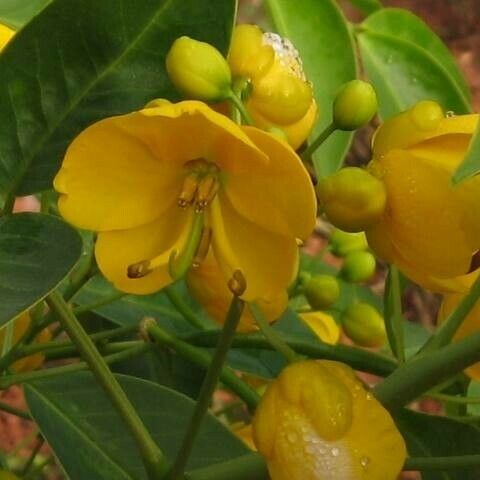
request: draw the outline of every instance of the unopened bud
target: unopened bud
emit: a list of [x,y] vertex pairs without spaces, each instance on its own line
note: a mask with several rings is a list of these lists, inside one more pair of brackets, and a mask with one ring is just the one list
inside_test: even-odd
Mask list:
[[366,124],[371,120],[376,113],[378,107],[376,94],[371,84],[360,80],[352,80],[344,85],[338,93],[334,101],[333,110],[333,120],[336,128],[340,130],[351,131],[357,129]]
[[340,288],[337,279],[330,275],[321,274],[323,275],[314,275],[305,285],[305,289],[304,293],[308,302],[314,310],[319,310],[327,309],[330,307],[336,302],[340,294]]
[[356,167],[346,167],[320,181],[317,186],[317,191],[320,204],[328,219],[333,225],[348,232],[360,232],[380,220],[386,205],[386,192],[384,184],[378,179],[364,169]]
[[348,337],[360,346],[367,347],[380,347],[385,343],[386,335],[384,320],[380,314],[372,305],[365,303],[356,303],[349,306],[344,312],[341,318],[342,326],[344,331]]
[[368,280],[375,274],[376,268],[376,259],[370,252],[362,251],[350,253],[345,259],[344,263],[341,270],[341,275],[347,282],[363,282]]
[[331,235],[329,241],[330,248],[333,254],[340,257],[344,257],[353,252],[366,250],[368,247],[366,236],[364,232],[351,233],[345,232],[339,229],[335,229]]
[[231,87],[231,73],[227,61],[215,47],[207,43],[184,36],[179,38],[174,42],[167,55],[166,62],[167,71],[172,82],[179,92],[187,98],[210,102],[216,102],[224,100],[229,96]]

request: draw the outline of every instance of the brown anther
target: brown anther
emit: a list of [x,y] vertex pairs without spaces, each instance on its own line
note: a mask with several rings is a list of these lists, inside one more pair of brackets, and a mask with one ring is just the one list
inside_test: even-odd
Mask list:
[[150,261],[146,260],[144,260],[144,261],[129,265],[127,269],[127,274],[128,278],[135,279],[141,278],[147,275],[152,271],[150,268]]
[[240,270],[234,271],[232,276],[228,282],[228,287],[234,296],[241,297],[245,291],[247,286],[246,281],[244,276]]
[[470,273],[476,270],[480,267],[480,251],[478,251],[474,253],[471,260],[470,268],[468,273]]
[[193,174],[188,174],[185,178],[183,183],[182,190],[177,200],[177,203],[180,208],[185,208],[189,206],[194,200],[196,196],[198,185],[199,184],[197,175]]
[[198,188],[196,193],[195,210],[198,213],[204,210],[214,198],[218,190],[218,181],[216,177],[212,175],[208,175],[202,179],[199,183]]
[[203,260],[206,258],[211,242],[212,232],[210,228],[203,228],[202,235],[195,256],[192,263],[192,268],[198,268]]

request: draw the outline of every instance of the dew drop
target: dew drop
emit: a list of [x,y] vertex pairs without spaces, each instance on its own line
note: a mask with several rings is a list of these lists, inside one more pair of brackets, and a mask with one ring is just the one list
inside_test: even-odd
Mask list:
[[360,459],[360,463],[363,468],[366,469],[370,462],[370,458],[366,456],[364,456]]
[[331,452],[332,456],[337,457],[339,456],[340,452],[341,451],[337,448],[335,447],[331,449]]
[[445,115],[448,119],[449,118],[455,117],[455,112],[450,110],[451,111],[447,111]]

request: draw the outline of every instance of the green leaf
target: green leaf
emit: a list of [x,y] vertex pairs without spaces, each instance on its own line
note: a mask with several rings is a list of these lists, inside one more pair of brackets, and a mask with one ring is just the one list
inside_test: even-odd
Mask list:
[[77,232],[57,217],[34,213],[21,213],[0,218],[0,326],[16,317],[43,298],[59,284],[67,275],[80,257],[82,245],[81,239]]
[[367,18],[357,30],[357,37],[363,64],[368,78],[376,89],[379,99],[379,114],[384,119],[405,110],[418,101],[428,99],[438,101],[445,110],[460,114],[469,112],[471,108],[469,92],[465,81],[451,54],[443,43],[424,22],[408,11],[399,9],[382,9]]
[[[406,442],[409,455],[413,457],[450,456],[473,454],[478,454],[480,446],[480,429],[474,426],[463,423],[444,417],[428,415],[408,410],[402,410],[394,414],[395,421]],[[480,476],[480,467],[464,469],[444,471],[422,471],[422,480],[477,480]]]
[[[58,377],[35,382],[25,387],[26,399],[32,415],[71,480],[147,480],[146,475],[135,445],[121,419],[111,405],[108,399],[89,372],[82,372],[66,377]],[[117,375],[119,382],[155,440],[169,460],[173,461],[194,408],[194,402],[187,397],[153,383],[127,376]],[[212,416],[208,415],[203,424],[188,464],[188,469],[199,468],[238,457],[249,452],[246,446]]]
[[[320,116],[311,139],[315,137],[331,123],[333,101],[340,86],[357,77],[355,54],[351,36],[344,16],[333,0],[266,0],[275,25],[280,34],[290,39],[298,50],[302,59],[307,78],[312,82],[316,100],[319,106]],[[324,176],[334,172],[340,167],[350,145],[352,134],[348,132],[335,132],[314,154],[314,164],[317,175]]]
[[391,264],[385,285],[384,304],[384,311],[385,325],[390,347],[396,358],[403,362],[405,361],[405,353],[404,328],[405,320],[402,313],[402,290],[400,282],[400,274],[397,268]]
[[52,180],[69,143],[85,127],[102,118],[139,109],[152,98],[161,97],[173,100],[178,98],[167,76],[164,63],[166,54],[173,41],[183,34],[211,43],[225,53],[228,47],[235,13],[235,0],[100,0],[55,0],[21,30],[0,54],[0,192],[11,194],[26,194],[50,188]]
[[480,122],[477,126],[476,131],[471,141],[467,154],[463,160],[454,173],[452,180],[453,184],[457,184],[467,179],[480,173]]
[[53,0],[2,0],[0,4],[0,22],[16,30],[20,28],[29,21],[51,2]]
[[353,5],[366,14],[369,15],[382,8],[383,7],[380,1],[378,0],[349,0],[352,5]]

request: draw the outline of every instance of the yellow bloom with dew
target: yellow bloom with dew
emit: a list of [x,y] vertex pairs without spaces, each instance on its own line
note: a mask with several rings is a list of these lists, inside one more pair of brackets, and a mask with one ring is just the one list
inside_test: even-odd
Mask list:
[[[224,323],[232,298],[232,293],[229,289],[226,283],[223,275],[212,253],[210,253],[205,259],[197,264],[194,263],[193,268],[187,273],[186,282],[189,290],[192,295],[202,306],[213,320],[222,325]],[[288,297],[286,289],[269,298],[263,298],[257,299],[257,303],[268,322],[273,322],[281,317],[288,305]],[[237,330],[238,332],[248,332],[257,330],[256,322],[248,308],[244,308]]]
[[307,237],[313,229],[316,210],[314,192],[308,174],[299,158],[288,145],[265,132],[252,127],[241,127],[199,101],[187,101],[174,104],[159,99],[140,111],[105,119],[90,126],[75,139],[67,150],[62,166],[54,181],[55,188],[60,193],[59,210],[65,219],[78,227],[99,232],[95,249],[96,259],[103,274],[120,290],[131,293],[146,294],[159,290],[186,271],[198,250],[208,252],[209,245],[227,282],[237,270],[242,273],[248,283],[243,298],[248,301],[277,294],[288,286],[296,272],[298,259],[296,239]]
[[259,452],[265,457],[272,480],[395,480],[402,469],[406,456],[405,444],[390,415],[373,396],[365,391],[360,381],[356,378],[352,369],[338,362],[309,360],[292,364],[283,370],[279,377],[269,386],[254,416],[253,425],[254,440]]
[[0,51],[2,50],[11,39],[14,35],[15,33],[13,30],[6,26],[2,24],[0,24]]
[[369,243],[378,256],[389,262],[397,264],[404,273],[418,283],[434,290],[465,290],[465,285],[461,279],[454,278],[469,273],[473,254],[480,248],[480,219],[478,212],[480,205],[480,177],[474,177],[454,186],[451,182],[452,174],[464,158],[478,122],[478,115],[445,116],[440,106],[433,101],[423,101],[404,112],[386,121],[377,131],[373,141],[373,158],[368,167],[369,171],[384,184],[387,196],[386,207],[379,221],[374,222],[365,229]]
[[318,311],[314,312],[309,312],[300,314],[301,319],[315,334],[319,339],[325,343],[332,344],[336,344],[340,339],[341,331],[334,318],[330,315],[323,312]]
[[299,54],[289,40],[283,39],[278,35],[273,33],[265,33],[258,27],[254,25],[238,25],[234,31],[228,59],[234,80],[244,80],[249,82],[249,89],[247,93],[246,107],[258,127],[266,129],[273,127],[279,127],[286,135],[290,144],[296,149],[305,141],[312,129],[317,116],[317,106],[314,99],[311,85],[306,79]]

